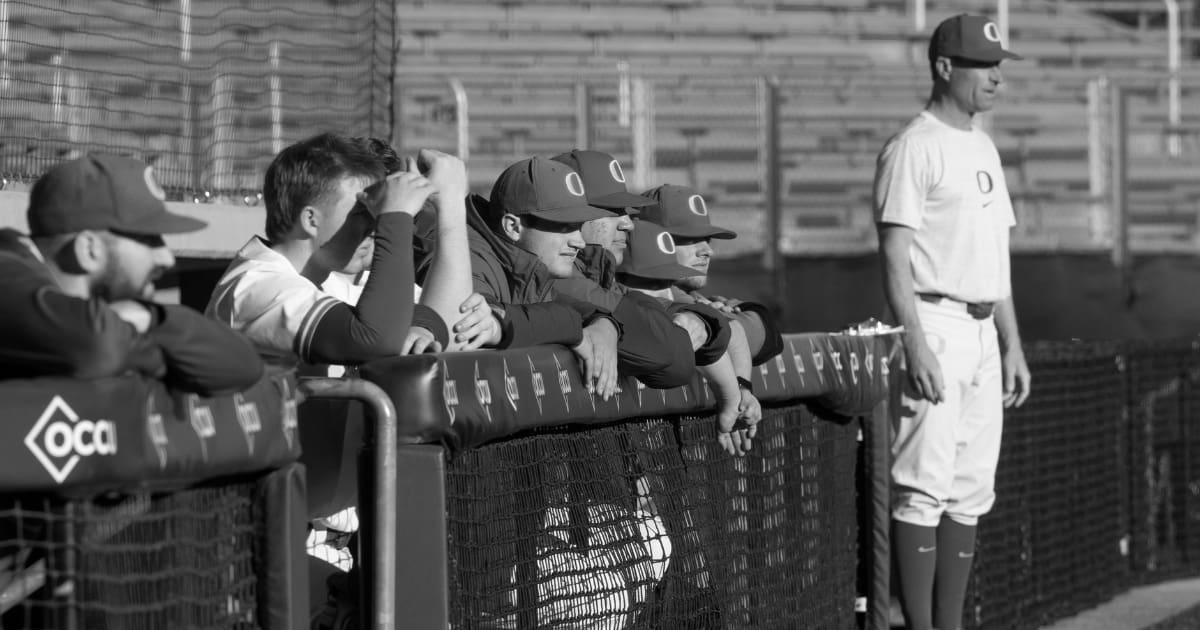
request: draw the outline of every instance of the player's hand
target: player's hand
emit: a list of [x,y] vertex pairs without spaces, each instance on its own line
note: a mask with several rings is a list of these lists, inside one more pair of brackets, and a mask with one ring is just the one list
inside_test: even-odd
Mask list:
[[935,404],[941,403],[944,399],[944,382],[941,368],[936,356],[923,338],[911,338],[906,336],[904,344],[908,377],[910,384],[918,396]]
[[435,190],[434,184],[418,173],[399,171],[390,175],[385,179],[370,186],[359,194],[359,200],[374,214],[402,213],[414,216],[420,211],[425,201]]
[[494,346],[500,342],[502,335],[502,326],[484,297],[478,293],[473,293],[460,305],[459,310],[464,316],[454,324],[452,331],[455,343],[463,345],[459,348],[463,351],[473,350],[486,346]]
[[746,389],[740,387],[741,397],[738,407],[738,414],[737,421],[739,425],[745,425],[745,434],[746,448],[750,449],[750,440],[756,436],[757,432],[757,424],[762,420],[762,412],[760,403],[753,393]]
[[744,301],[733,298],[729,298],[722,296],[711,296],[708,302],[710,306],[728,314],[732,314],[740,312],[740,305]]
[[611,320],[602,317],[597,319],[583,329],[583,338],[579,344],[571,348],[583,365],[584,371],[584,382],[589,393],[599,395],[603,400],[607,400],[615,393],[617,385],[617,344],[618,338],[617,329]]
[[425,353],[435,353],[443,351],[441,343],[437,341],[432,331],[420,326],[413,326],[410,329],[400,353],[406,355],[412,354],[413,355]]
[[691,339],[692,349],[695,350],[704,345],[708,337],[708,329],[698,315],[684,311],[676,313],[673,317],[673,322],[685,330]]
[[421,149],[418,153],[416,164],[420,172],[433,183],[439,198],[465,198],[468,192],[468,184],[466,168],[464,162],[457,157],[440,151],[429,149]]
[[726,452],[735,457],[744,455],[751,448],[751,440],[746,428],[737,427],[740,417],[741,397],[724,395],[721,387],[714,387],[714,393],[717,397],[717,415],[718,443]]
[[1022,349],[1019,345],[1004,353],[1002,357],[1003,387],[1003,403],[1005,408],[1019,408],[1029,396],[1031,388],[1031,374]]
[[130,324],[141,334],[145,334],[149,329],[153,319],[151,312],[146,306],[136,301],[130,300],[119,300],[121,301],[109,302],[108,307],[116,313],[118,317]]

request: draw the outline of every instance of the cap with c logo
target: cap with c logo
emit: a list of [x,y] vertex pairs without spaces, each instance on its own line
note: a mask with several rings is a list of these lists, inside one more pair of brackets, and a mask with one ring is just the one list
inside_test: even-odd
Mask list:
[[84,230],[107,230],[119,233],[141,235],[158,235],[189,232],[204,228],[206,223],[198,219],[168,212],[164,201],[166,196],[154,175],[153,168],[141,161],[121,156],[91,154],[53,166],[37,180],[30,191],[27,219],[31,236],[49,236],[73,233]]

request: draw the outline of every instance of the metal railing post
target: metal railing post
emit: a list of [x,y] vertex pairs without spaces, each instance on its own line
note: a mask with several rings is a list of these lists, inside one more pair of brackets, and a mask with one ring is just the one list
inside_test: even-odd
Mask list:
[[372,580],[370,586],[372,610],[364,612],[364,619],[369,619],[367,627],[377,630],[395,630],[395,608],[396,566],[394,550],[396,545],[397,445],[398,436],[396,411],[388,395],[378,386],[368,381],[357,379],[314,377],[299,380],[300,391],[307,397],[359,400],[367,406],[373,424],[375,440],[374,479],[375,494],[371,522],[376,552],[372,558],[361,560],[373,563]]

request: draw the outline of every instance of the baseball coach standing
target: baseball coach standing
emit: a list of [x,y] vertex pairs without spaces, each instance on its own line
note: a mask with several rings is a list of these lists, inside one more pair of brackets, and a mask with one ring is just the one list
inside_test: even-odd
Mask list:
[[1030,375],[1021,346],[1010,288],[1009,232],[1015,219],[997,149],[986,132],[978,127],[975,115],[992,109],[1003,80],[999,66],[1002,60],[1021,58],[1003,48],[996,24],[983,17],[963,14],[944,20],[932,35],[927,55],[934,84],[926,108],[885,144],[878,158],[874,186],[874,210],[879,236],[886,299],[895,318],[905,329],[903,340],[908,377],[892,443],[893,539],[905,619],[909,630],[954,630],[961,627],[964,595],[973,560],[977,520],[992,507],[1004,407],[1023,404],[1030,390]]

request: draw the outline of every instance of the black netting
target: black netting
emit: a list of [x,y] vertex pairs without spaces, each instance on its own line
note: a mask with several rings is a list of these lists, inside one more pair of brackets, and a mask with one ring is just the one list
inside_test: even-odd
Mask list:
[[1130,421],[1129,453],[1132,469],[1137,472],[1130,480],[1131,537],[1132,567],[1141,580],[1154,580],[1200,569],[1200,528],[1195,524],[1200,522],[1200,428],[1195,425],[1200,402],[1196,400],[1197,384],[1200,379],[1200,356],[1191,345],[1163,343],[1142,344],[1128,352]]
[[760,439],[749,456],[737,460],[721,454],[714,441],[712,417],[647,420],[590,430],[523,437],[456,454],[447,471],[448,517],[451,542],[451,616],[455,628],[713,628],[758,627],[855,628],[858,523],[856,519],[857,424],[841,425],[818,419],[799,407],[766,410]]
[[7,180],[32,180],[49,166],[92,150],[131,155],[155,165],[163,185],[175,199],[207,192],[223,201],[254,201],[266,165],[281,147],[323,129],[387,136],[391,117],[390,80],[393,46],[393,4],[385,1],[292,3],[252,0],[229,1],[91,0],[87,3],[35,0],[3,2],[5,35],[0,57],[4,141],[0,146],[0,170]]
[[1124,555],[1127,511],[1122,500],[1127,468],[1120,464],[1125,446],[1123,408],[1124,384],[1119,351],[1112,345],[1055,344],[1031,347],[1029,357],[1034,377],[1033,396],[1023,408],[1007,411],[997,481],[997,502],[992,512],[981,520],[975,573],[966,606],[967,627],[994,630],[1036,627],[1046,621],[1070,614],[1107,599],[1127,584],[1127,561]]
[[256,629],[256,580],[253,563],[255,523],[264,516],[255,512],[253,483],[232,483],[217,487],[197,488],[170,493],[121,495],[83,501],[63,501],[37,497],[1,499],[0,518],[0,605],[4,610],[0,628],[72,628],[142,630],[173,628],[206,629]]

